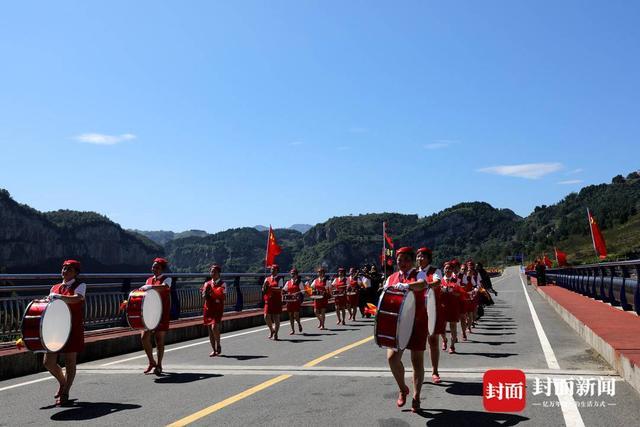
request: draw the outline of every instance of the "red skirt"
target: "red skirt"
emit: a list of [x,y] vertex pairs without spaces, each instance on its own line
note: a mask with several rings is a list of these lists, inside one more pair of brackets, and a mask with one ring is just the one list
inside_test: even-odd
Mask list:
[[418,312],[415,315],[414,323],[412,333],[409,341],[407,345],[406,349],[414,351],[425,351],[428,333],[428,324],[426,312],[422,313]]
[[336,308],[338,308],[342,309],[346,308],[347,300],[346,296],[336,296],[334,299]]
[[281,314],[282,312],[282,305],[283,304],[275,302],[277,303],[266,302],[264,308],[264,314]]
[[315,299],[314,302],[314,309],[326,309],[326,308],[328,304],[328,297],[325,297],[321,299]]
[[358,307],[359,303],[359,296],[357,292],[355,295],[347,295],[347,301],[348,305],[352,308]]
[[286,308],[287,312],[291,313],[295,313],[300,311],[301,307],[301,303],[299,302],[291,302],[293,303],[288,303],[286,304]]
[[223,314],[224,308],[224,304],[219,304],[212,307],[205,306],[203,310],[203,321],[204,325],[212,325],[214,326],[220,324]]
[[459,296],[453,295],[453,293],[442,293],[442,300],[444,307],[444,317],[447,322],[458,322],[462,311],[462,304]]

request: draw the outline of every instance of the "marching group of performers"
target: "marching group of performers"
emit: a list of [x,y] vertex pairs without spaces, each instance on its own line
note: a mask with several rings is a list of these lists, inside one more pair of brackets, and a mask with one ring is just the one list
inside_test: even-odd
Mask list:
[[[444,263],[444,273],[431,265],[432,251],[426,247],[416,251],[406,246],[397,251],[397,272],[391,274],[380,288],[373,291],[383,292],[391,289],[405,293],[413,292],[416,303],[411,337],[406,347],[411,353],[414,386],[412,410],[417,411],[420,406],[420,393],[424,377],[424,353],[428,341],[433,370],[432,379],[435,384],[441,381],[438,371],[439,355],[439,338],[442,337],[442,349],[452,354],[456,351],[458,321],[461,325],[462,340],[466,341],[478,316],[478,305],[492,301],[486,289],[495,292],[478,273],[472,260],[463,264],[455,260]],[[371,288],[371,279],[355,268],[339,268],[336,277],[330,282],[323,267],[317,268],[317,276],[310,282],[303,283],[297,268],[290,269],[290,279],[283,283],[278,265],[274,264],[263,285],[264,315],[269,331],[268,338],[277,341],[280,327],[280,317],[284,305],[289,316],[290,335],[304,331],[300,319],[300,311],[305,295],[311,297],[319,329],[325,330],[326,311],[330,298],[334,298],[338,325],[346,325],[347,320],[355,320],[359,307],[362,317],[369,317],[362,308],[362,298]],[[69,404],[69,393],[75,377],[77,354],[84,349],[84,299],[87,285],[79,282],[80,261],[67,260],[62,263],[62,283],[52,286],[48,300],[62,299],[69,307],[71,314],[71,332],[65,345],[57,352],[47,351],[44,356],[44,366],[58,380],[59,387],[55,397],[57,406]],[[164,275],[169,263],[165,258],[155,258],[152,265],[153,276],[149,277],[144,285],[132,293],[156,290],[160,296],[162,309],[159,321],[153,329],[144,328],[141,334],[142,346],[148,359],[148,366],[143,373],[161,375],[166,332],[169,328],[171,278]],[[213,264],[210,268],[210,279],[203,284],[200,290],[203,301],[203,323],[207,327],[212,350],[209,357],[221,355],[220,332],[227,288],[221,277],[221,265]],[[409,389],[405,382],[402,358],[404,348],[387,348],[388,363],[400,390],[397,404],[400,408],[405,405]],[[435,330],[429,335],[427,327],[428,318],[425,298],[430,287],[435,292],[437,311]],[[65,371],[58,363],[59,352],[65,357]],[[155,338],[158,359],[154,359],[152,338]],[[445,335],[447,322],[450,330],[450,339]]]

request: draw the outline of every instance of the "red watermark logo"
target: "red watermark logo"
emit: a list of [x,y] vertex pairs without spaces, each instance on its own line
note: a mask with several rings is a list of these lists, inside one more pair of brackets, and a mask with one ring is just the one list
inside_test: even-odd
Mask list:
[[526,403],[526,378],[524,372],[520,370],[487,370],[483,377],[483,404],[486,411],[493,412],[520,412],[524,410]]

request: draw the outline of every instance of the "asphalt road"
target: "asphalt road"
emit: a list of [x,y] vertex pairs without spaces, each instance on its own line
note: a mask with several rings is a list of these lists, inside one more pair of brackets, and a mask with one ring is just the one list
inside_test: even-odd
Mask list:
[[[397,389],[386,364],[385,354],[371,339],[373,324],[371,320],[359,320],[345,326],[335,326],[335,315],[327,318],[328,331],[318,331],[315,319],[305,320],[304,334],[288,335],[288,322],[281,331],[281,342],[269,341],[264,327],[223,334],[223,357],[209,358],[210,347],[206,338],[169,346],[164,361],[166,374],[161,377],[141,374],[147,363],[142,352],[114,357],[80,365],[71,398],[75,398],[74,407],[58,408],[52,406],[56,383],[45,373],[0,382],[1,425],[54,424],[61,422],[80,425],[225,425],[375,425],[394,426],[417,425],[439,426],[474,425],[585,425],[590,426],[637,425],[640,415],[640,396],[614,373],[533,289],[524,286],[516,269],[512,268],[494,282],[499,295],[467,342],[458,344],[458,355],[441,354],[440,371],[443,382],[437,386],[431,383],[429,357],[426,353],[427,374],[422,394],[422,411],[418,415],[396,407]],[[520,413],[486,412],[482,400],[482,376],[487,369],[521,369],[527,376],[526,408]],[[559,399],[554,394],[536,393],[536,377],[543,385],[550,377],[564,385],[595,384],[598,379],[614,380],[616,394],[598,396],[597,388],[579,395],[577,391]],[[525,291],[540,322],[537,331]],[[405,360],[409,378],[410,362],[407,354]]]

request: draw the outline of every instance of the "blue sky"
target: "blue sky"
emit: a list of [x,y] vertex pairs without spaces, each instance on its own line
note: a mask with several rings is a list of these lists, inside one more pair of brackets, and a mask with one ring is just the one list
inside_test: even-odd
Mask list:
[[44,211],[62,208],[99,211],[127,228],[183,230],[193,227],[213,232],[233,227],[272,223],[276,227],[321,222],[332,216],[389,211],[427,215],[459,202],[479,200],[526,215],[537,205],[554,203],[572,191],[638,169],[640,121],[640,5],[636,2],[541,1],[395,2],[369,1],[291,1],[185,2],[10,2],[0,7],[0,187],[8,189],[16,200]]

